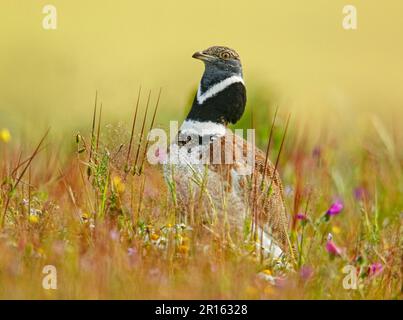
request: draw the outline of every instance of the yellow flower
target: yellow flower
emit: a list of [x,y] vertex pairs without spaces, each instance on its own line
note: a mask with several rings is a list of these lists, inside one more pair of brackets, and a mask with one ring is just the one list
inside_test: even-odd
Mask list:
[[81,218],[83,222],[87,222],[89,219],[89,214],[87,213],[83,213],[81,216]]
[[35,224],[37,224],[39,221],[39,217],[36,215],[30,215],[29,218],[29,222]]
[[11,140],[11,135],[9,130],[4,128],[0,130],[0,141],[4,141],[2,142],[7,143]]
[[125,190],[125,185],[121,178],[119,176],[115,176],[112,181],[113,181],[113,185],[115,189],[118,193],[123,193]]
[[335,234],[340,234],[341,230],[339,227],[335,226],[332,227],[332,232]]
[[266,269],[262,271],[265,275],[271,276],[272,275],[272,271],[270,269]]
[[151,235],[151,240],[155,241],[158,240],[160,236],[158,234],[154,233]]

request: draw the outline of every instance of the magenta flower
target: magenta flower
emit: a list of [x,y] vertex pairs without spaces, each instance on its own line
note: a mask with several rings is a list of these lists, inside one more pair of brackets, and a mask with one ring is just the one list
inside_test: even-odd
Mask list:
[[342,254],[342,250],[332,241],[332,234],[329,233],[327,240],[326,245],[325,247],[328,252],[333,256],[338,256]]
[[342,252],[340,248],[331,240],[326,242],[326,249],[330,254],[335,256],[337,255],[341,255]]
[[338,200],[333,203],[332,204],[329,208],[326,213],[327,215],[332,216],[339,214],[342,210],[344,206],[343,207],[343,203],[339,200]]
[[378,263],[374,263],[369,266],[369,270],[368,275],[371,276],[376,276],[383,272],[383,265],[381,263],[377,262]]
[[306,214],[302,213],[298,213],[297,215],[296,213],[296,219],[299,220],[303,221],[307,219],[307,218]]

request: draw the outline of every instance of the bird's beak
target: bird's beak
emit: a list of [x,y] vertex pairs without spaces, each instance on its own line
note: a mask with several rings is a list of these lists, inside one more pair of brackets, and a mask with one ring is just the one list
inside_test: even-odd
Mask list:
[[195,52],[192,56],[193,58],[198,59],[203,61],[207,61],[211,60],[212,57],[204,53],[199,51],[200,52]]

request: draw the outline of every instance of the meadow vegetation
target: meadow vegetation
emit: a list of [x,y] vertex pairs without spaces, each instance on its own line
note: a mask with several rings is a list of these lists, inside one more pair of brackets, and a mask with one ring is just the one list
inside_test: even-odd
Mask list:
[[[120,124],[112,124],[102,113],[99,100],[86,129],[68,133],[68,143],[61,144],[50,129],[41,138],[29,137],[24,140],[18,139],[6,127],[0,130],[0,298],[65,299],[69,298],[200,299],[402,299],[403,146],[400,129],[385,124],[386,120],[376,114],[361,118],[358,125],[341,124],[337,118],[313,122],[293,112],[279,161],[279,171],[283,180],[287,210],[291,218],[289,232],[290,240],[296,249],[291,262],[293,270],[281,270],[271,259],[264,259],[247,240],[233,245],[220,225],[206,225],[199,222],[192,223],[177,207],[174,188],[168,188],[162,176],[161,166],[150,166],[144,157],[148,146],[146,135],[150,128],[164,125],[157,109],[158,103],[149,103],[146,117],[146,103],[141,104]],[[266,148],[275,107],[265,93],[252,90],[246,114],[237,128],[256,128],[256,143],[262,150]],[[277,159],[289,110],[280,106],[271,141],[270,158],[273,162]],[[42,289],[42,270],[45,265],[55,265],[58,276],[58,290]],[[343,288],[345,266],[352,266],[358,277],[357,289]]]

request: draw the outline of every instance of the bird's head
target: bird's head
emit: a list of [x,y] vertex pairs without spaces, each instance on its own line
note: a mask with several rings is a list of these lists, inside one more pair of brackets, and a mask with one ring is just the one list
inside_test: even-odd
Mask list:
[[234,75],[242,76],[242,67],[239,55],[236,51],[227,47],[221,46],[213,46],[205,50],[196,52],[195,52],[192,57],[203,61],[205,65],[205,76],[214,76],[214,75],[225,78],[229,76]]

